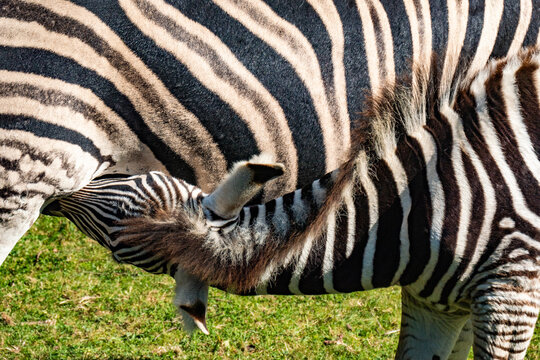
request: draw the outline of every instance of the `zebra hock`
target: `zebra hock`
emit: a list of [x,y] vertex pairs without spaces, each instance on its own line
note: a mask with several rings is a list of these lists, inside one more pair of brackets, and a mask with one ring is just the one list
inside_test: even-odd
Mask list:
[[341,165],[350,146],[350,124],[360,109],[367,89],[377,92],[385,82],[393,82],[397,74],[411,72],[411,64],[429,62],[432,51],[439,53],[448,80],[466,63],[472,73],[492,57],[515,53],[521,46],[535,44],[539,41],[540,8],[534,0],[403,1],[387,0],[328,1],[196,0],[171,1],[157,0],[87,1],[45,0],[0,0],[0,264],[50,200],[78,191],[95,178],[120,174],[127,176],[157,170],[184,179],[209,193],[234,163],[261,152],[269,153],[286,166],[286,174],[264,187],[264,198],[270,199],[303,186]]
[[[162,175],[150,193],[162,198],[150,215],[122,218],[107,235],[111,241],[144,260],[173,264],[199,282],[244,295],[265,294],[318,294],[359,291],[395,285],[402,286],[403,313],[397,359],[465,359],[472,342],[476,359],[523,358],[534,331],[540,305],[540,212],[538,194],[540,190],[539,127],[540,49],[530,47],[516,56],[494,61],[472,76],[463,76],[457,84],[442,83],[433,66],[430,71],[419,69],[415,75],[418,83],[403,82],[374,97],[361,119],[367,128],[358,127],[349,160],[337,170],[315,181],[310,185],[261,205],[239,208],[240,194],[249,193],[238,187],[226,196],[220,191],[207,195],[198,195],[176,207],[162,206],[175,197],[168,184],[179,180]],[[92,192],[94,199],[103,198],[106,189]],[[132,181],[127,192],[138,193],[140,188]],[[224,181],[239,186],[242,182]]]

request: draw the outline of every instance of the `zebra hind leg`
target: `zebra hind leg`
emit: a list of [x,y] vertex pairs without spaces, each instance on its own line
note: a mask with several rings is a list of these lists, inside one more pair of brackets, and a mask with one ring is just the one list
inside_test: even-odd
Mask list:
[[31,198],[24,198],[18,197],[17,199],[8,197],[0,200],[0,265],[3,263],[17,242],[32,225],[39,216],[40,208],[44,200],[38,196]]
[[472,307],[472,322],[474,330],[474,359],[524,359],[538,319],[540,299],[540,285],[537,280],[531,279],[531,287],[527,286],[528,290],[524,291],[522,286],[516,286],[517,282],[507,282],[489,285],[476,292]]
[[468,320],[470,315],[464,312],[456,313],[448,313],[440,311],[417,299],[407,292],[407,288],[402,288],[402,315],[400,337],[395,359],[427,360],[448,359],[457,341],[463,327]]

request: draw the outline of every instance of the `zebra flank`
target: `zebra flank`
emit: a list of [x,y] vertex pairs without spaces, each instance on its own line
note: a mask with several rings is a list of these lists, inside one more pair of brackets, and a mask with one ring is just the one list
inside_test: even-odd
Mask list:
[[[527,62],[522,54],[512,61],[519,69],[509,78],[511,63],[500,62],[501,72],[483,66],[491,59],[516,56],[524,46],[540,46],[540,7],[535,0],[403,0],[269,1],[257,0],[131,0],[107,1],[49,0],[0,0],[0,265],[41,212],[68,217],[88,235],[110,249],[119,261],[132,263],[152,272],[172,274],[178,283],[175,301],[186,321],[204,331],[208,283],[238,292],[313,294],[361,290],[398,283],[405,286],[404,306],[418,310],[416,299],[452,309],[473,292],[475,276],[498,266],[489,263],[506,244],[529,244],[538,216],[535,188],[538,144],[537,102],[524,101],[525,87],[537,95],[536,54]],[[242,188],[229,197],[214,192],[236,163],[265,152],[286,171],[275,180],[260,183],[247,176],[251,190]],[[117,240],[118,220],[132,221],[126,232],[151,226],[165,237],[153,241],[153,247],[135,245],[136,232]],[[179,255],[190,252],[169,242],[181,227],[207,260],[197,264]],[[452,351],[461,354],[472,340],[469,320]],[[251,203],[267,203],[236,211],[258,186],[264,186]],[[408,104],[410,92],[398,79],[410,76],[409,87],[419,90]],[[418,344],[409,338],[401,341],[399,355]],[[533,253],[526,246],[511,252],[516,260]],[[371,113],[363,111],[366,98],[374,98]],[[436,86],[426,87],[425,81],[436,73]],[[260,168],[246,173],[266,180]],[[394,122],[396,110],[406,122]],[[504,101],[505,112],[493,111]],[[483,216],[470,216],[483,210]]]
[[[398,357],[429,358],[436,356],[447,359],[462,339],[457,337],[468,321],[472,321],[472,330],[463,334],[474,339],[475,358],[523,358],[533,333],[540,308],[540,210],[537,198],[540,192],[539,125],[540,103],[540,48],[533,47],[521,51],[518,55],[493,61],[470,77],[466,75],[449,89],[441,88],[442,73],[432,66],[428,72],[415,72],[416,84],[401,82],[373,97],[361,120],[370,125],[354,135],[350,158],[340,168],[305,187],[261,205],[245,207],[236,218],[215,221],[205,210],[204,201],[192,201],[189,206],[153,209],[154,215],[120,218],[114,232],[107,234],[112,242],[150,258],[173,264],[202,282],[242,294],[318,294],[356,291],[398,285],[403,287],[403,322]],[[177,194],[160,192],[162,202],[169,201]],[[433,334],[417,333],[422,326],[432,327]],[[414,339],[429,339],[429,346]],[[103,197],[96,191],[91,201]],[[179,181],[163,175],[163,181]],[[434,326],[438,321],[446,324],[441,328]]]

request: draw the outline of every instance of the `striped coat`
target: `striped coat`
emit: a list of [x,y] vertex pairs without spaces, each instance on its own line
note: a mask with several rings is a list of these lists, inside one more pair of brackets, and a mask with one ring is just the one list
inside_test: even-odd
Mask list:
[[411,70],[410,61],[422,63],[430,59],[432,48],[443,53],[444,70],[450,79],[459,64],[471,61],[471,71],[482,66],[489,57],[513,53],[523,44],[538,43],[539,15],[537,0],[507,1],[382,1],[378,0],[285,2],[271,1],[168,1],[160,0],[72,1],[1,0],[0,5],[0,193],[0,264],[38,215],[41,207],[53,198],[74,192],[96,177],[161,170],[211,190],[234,162],[260,152],[272,154],[287,167],[287,174],[266,189],[267,199],[305,184],[340,165],[349,147],[351,122],[362,108],[363,90],[370,88],[376,92],[385,82],[393,82],[396,74]]
[[373,98],[354,133],[351,155],[344,165],[307,186],[260,205],[242,207],[264,182],[281,173],[281,167],[260,159],[237,165],[230,176],[210,195],[205,195],[197,188],[159,172],[115,180],[97,181],[71,196],[59,200],[55,212],[66,215],[76,214],[73,221],[112,251],[116,259],[155,272],[168,272],[178,280],[176,304],[203,325],[208,284],[242,294],[318,294],[359,291],[395,285],[402,286],[403,313],[397,358],[404,359],[465,359],[474,340],[475,358],[523,359],[540,311],[540,177],[540,47],[523,50],[519,55],[494,61],[473,75],[464,74],[455,85],[448,84],[436,66],[419,68],[413,79],[385,89]]

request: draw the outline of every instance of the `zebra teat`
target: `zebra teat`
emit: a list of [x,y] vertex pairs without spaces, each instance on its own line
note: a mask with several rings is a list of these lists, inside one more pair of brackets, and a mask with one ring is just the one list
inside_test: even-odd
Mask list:
[[253,158],[248,161],[243,161],[235,164],[230,172],[212,193],[205,198],[202,203],[205,209],[209,210],[214,214],[223,219],[231,219],[237,216],[244,205],[249,201],[261,190],[265,183],[284,174],[284,167],[282,164],[273,162],[268,156],[261,155]]

